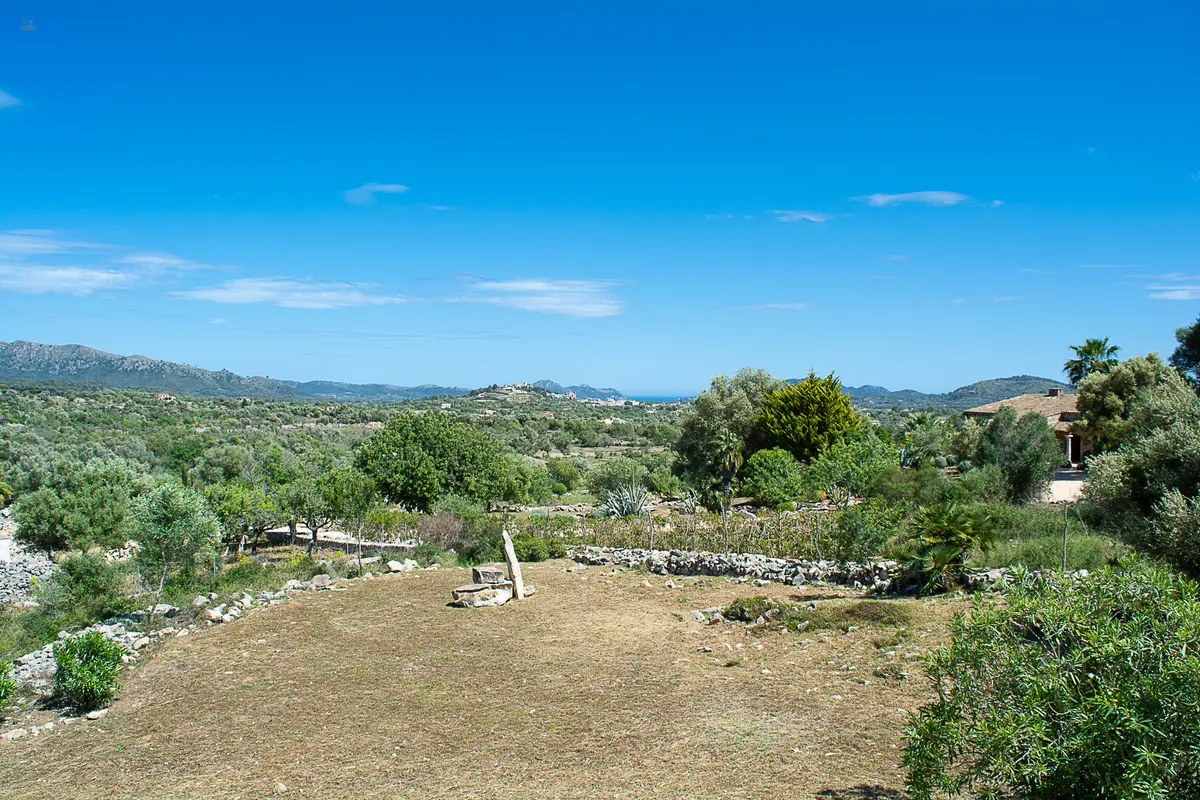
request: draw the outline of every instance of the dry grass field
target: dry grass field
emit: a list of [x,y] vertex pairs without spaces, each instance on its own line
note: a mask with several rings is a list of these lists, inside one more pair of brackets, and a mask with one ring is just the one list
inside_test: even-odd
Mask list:
[[[630,572],[606,576],[599,567],[567,574],[564,560],[528,566],[528,579],[540,589],[533,598],[491,609],[446,608],[451,588],[470,579],[466,570],[426,571],[348,583],[349,590],[303,594],[286,605],[254,611],[241,621],[169,641],[125,676],[124,687],[106,717],[0,746],[0,798],[253,798],[283,796],[322,798],[901,798],[900,750],[905,711],[922,702],[928,691],[913,655],[939,642],[950,608],[908,599],[916,621],[904,631],[874,627],[807,633],[751,632],[743,625],[698,623],[687,612],[759,593],[826,604],[850,603],[828,587],[755,587],[722,578],[673,579],[681,588],[665,589],[663,577]],[[896,678],[897,666],[913,673],[906,681]]]

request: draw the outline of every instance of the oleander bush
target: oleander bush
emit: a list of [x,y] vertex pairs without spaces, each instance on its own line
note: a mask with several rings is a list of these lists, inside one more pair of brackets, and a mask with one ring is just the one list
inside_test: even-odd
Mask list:
[[1200,797],[1200,728],[1195,711],[1200,704],[1200,593],[1195,582],[1164,570],[1126,561],[1078,581],[1058,575],[1038,579],[1023,573],[1002,598],[978,596],[970,615],[960,612],[952,623],[950,643],[929,656],[925,668],[937,698],[910,717],[904,754],[908,786],[914,798],[1027,798],[1031,800],[1120,800]]
[[88,632],[59,641],[53,646],[56,665],[55,688],[60,697],[79,710],[93,710],[107,705],[115,695],[124,650],[121,645],[96,631]]

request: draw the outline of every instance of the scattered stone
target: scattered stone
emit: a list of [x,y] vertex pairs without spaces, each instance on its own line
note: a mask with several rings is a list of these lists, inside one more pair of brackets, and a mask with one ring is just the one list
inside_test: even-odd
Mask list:
[[393,560],[387,562],[388,571],[394,573],[414,570],[419,568],[419,563],[412,559],[406,559],[402,562]]
[[514,598],[513,583],[506,581],[501,584],[490,584],[474,583],[460,586],[452,591],[453,604],[462,607],[484,607],[500,605]]
[[133,642],[132,646],[135,651],[141,650],[145,647],[150,643],[150,639],[144,636]]
[[668,580],[664,582],[664,588],[669,589],[673,589],[678,588],[675,583],[668,579]]
[[207,596],[199,595],[192,602],[192,606],[195,608],[204,608],[210,606],[211,600]]
[[204,614],[206,618],[214,622],[220,622],[224,616],[226,607],[224,603],[214,608],[209,608],[204,611]]
[[496,566],[483,566],[472,568],[472,582],[478,584],[495,584],[502,583],[508,580],[503,568]]
[[320,573],[312,577],[311,585],[318,589],[326,589],[330,587],[332,583],[332,580],[328,574]]
[[702,612],[698,610],[692,610],[690,614],[692,618],[699,622],[704,622],[706,619],[706,615]]
[[28,731],[23,728],[12,730],[3,735],[5,738],[10,741],[22,738],[28,735]]
[[108,709],[98,709],[100,710],[89,711],[85,716],[87,720],[95,721],[103,718],[108,713]]

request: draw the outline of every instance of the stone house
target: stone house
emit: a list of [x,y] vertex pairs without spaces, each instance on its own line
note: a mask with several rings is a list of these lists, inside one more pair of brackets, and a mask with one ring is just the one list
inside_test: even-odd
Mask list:
[[965,417],[983,420],[991,419],[1002,406],[1011,406],[1020,417],[1032,411],[1044,415],[1054,430],[1065,455],[1073,466],[1081,466],[1085,455],[1092,450],[1092,442],[1082,438],[1073,431],[1073,423],[1080,419],[1076,395],[1064,393],[1061,388],[1053,388],[1043,394],[1026,394],[972,408],[963,412]]

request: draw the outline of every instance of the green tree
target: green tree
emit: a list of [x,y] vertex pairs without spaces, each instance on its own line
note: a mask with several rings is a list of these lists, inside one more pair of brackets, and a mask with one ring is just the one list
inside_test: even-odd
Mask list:
[[122,544],[129,538],[128,522],[131,499],[147,490],[147,479],[130,463],[120,459],[90,461],[85,464],[58,462],[45,485],[36,491],[22,495],[13,512],[19,526],[16,536],[36,547],[49,551],[71,548],[85,550],[91,546],[114,547]]
[[1089,375],[1107,373],[1119,364],[1116,356],[1121,348],[1110,344],[1107,337],[1102,339],[1090,338],[1086,339],[1083,345],[1069,347],[1075,354],[1075,358],[1065,361],[1064,368],[1072,385],[1077,385]]
[[460,494],[487,503],[500,499],[505,492],[507,463],[502,442],[494,436],[474,426],[454,420],[443,414],[416,414],[400,413],[392,417],[385,428],[359,443],[355,450],[355,465],[375,481],[387,499],[413,510],[427,511],[439,496],[449,493]]
[[1152,353],[1146,356],[1136,356],[1124,361],[1109,371],[1088,376],[1078,386],[1077,405],[1081,418],[1074,426],[1075,433],[1093,439],[1101,449],[1116,449],[1129,434],[1132,412],[1139,393],[1164,382],[1172,371],[1156,354]]
[[159,574],[158,589],[160,593],[169,573],[176,569],[189,574],[201,558],[212,556],[221,534],[220,524],[209,509],[203,496],[176,483],[167,482],[133,501],[131,518],[133,538],[140,546],[137,558],[148,574]]
[[804,492],[800,463],[788,451],[778,448],[758,450],[748,458],[742,472],[741,491],[756,500],[759,504],[774,508],[800,499]]
[[822,379],[811,372],[808,377],[797,383],[784,386],[765,395],[756,417],[758,443],[764,447],[780,447],[789,451],[800,461],[806,462],[847,434],[861,430],[861,421],[847,394],[842,391],[841,382],[832,373]]
[[1169,359],[1169,364],[1195,386],[1200,386],[1200,319],[1195,323],[1189,326],[1178,328],[1175,333],[1175,337],[1178,344]]
[[1200,577],[1200,455],[1200,400],[1184,378],[1172,371],[1159,383],[1145,388],[1131,401],[1123,445],[1118,449],[1092,459],[1083,497],[1098,506],[1108,523],[1114,527],[1128,544],[1161,558],[1192,577]]
[[680,435],[674,446],[677,454],[675,469],[694,485],[707,490],[721,486],[725,480],[728,456],[732,451],[731,436],[740,442],[739,450],[744,452],[754,433],[755,417],[765,396],[781,384],[764,370],[743,369],[732,378],[720,375],[713,378],[709,389],[703,391],[682,411]]
[[279,523],[284,515],[275,497],[262,488],[238,482],[209,485],[204,492],[214,514],[220,522],[230,545],[236,542],[238,552],[242,552],[247,541],[251,541],[251,551],[256,553],[260,539],[266,532]]
[[900,454],[889,438],[870,432],[863,436],[850,435],[835,441],[823,450],[812,462],[804,474],[804,483],[813,490],[823,492],[830,501],[844,509],[853,498],[864,496],[870,487],[879,482],[886,475],[898,470]]
[[567,458],[548,459],[546,467],[552,479],[557,483],[561,483],[569,490],[573,489],[578,483],[580,479],[580,472],[572,460]]
[[1200,701],[1200,599],[1196,583],[1161,569],[1138,569],[1126,564],[1118,568],[1105,568],[1083,580],[1018,581],[1000,597],[979,596],[970,614],[957,614],[951,626],[951,643],[927,657],[926,670],[936,699],[910,717],[903,757],[909,790],[916,800],[952,797],[1023,798],[1030,800],[1118,800],[1200,797],[1200,731],[1195,712]]
[[981,464],[994,464],[998,466],[1003,477],[1005,492],[1009,499],[1018,502],[1028,502],[1038,499],[1048,486],[1056,467],[1062,463],[1064,457],[1056,436],[1046,417],[1038,412],[1029,412],[1019,417],[1011,406],[1002,406],[983,431],[976,460]]
[[371,521],[382,504],[382,498],[374,480],[353,467],[345,466],[332,471],[324,478],[325,492],[332,516],[338,521],[345,531],[354,533],[357,544],[359,568],[362,564],[362,541],[366,527]]
[[609,493],[623,487],[642,484],[647,476],[647,471],[644,465],[625,456],[601,460],[585,474],[585,483],[589,491],[598,498],[602,498]]

